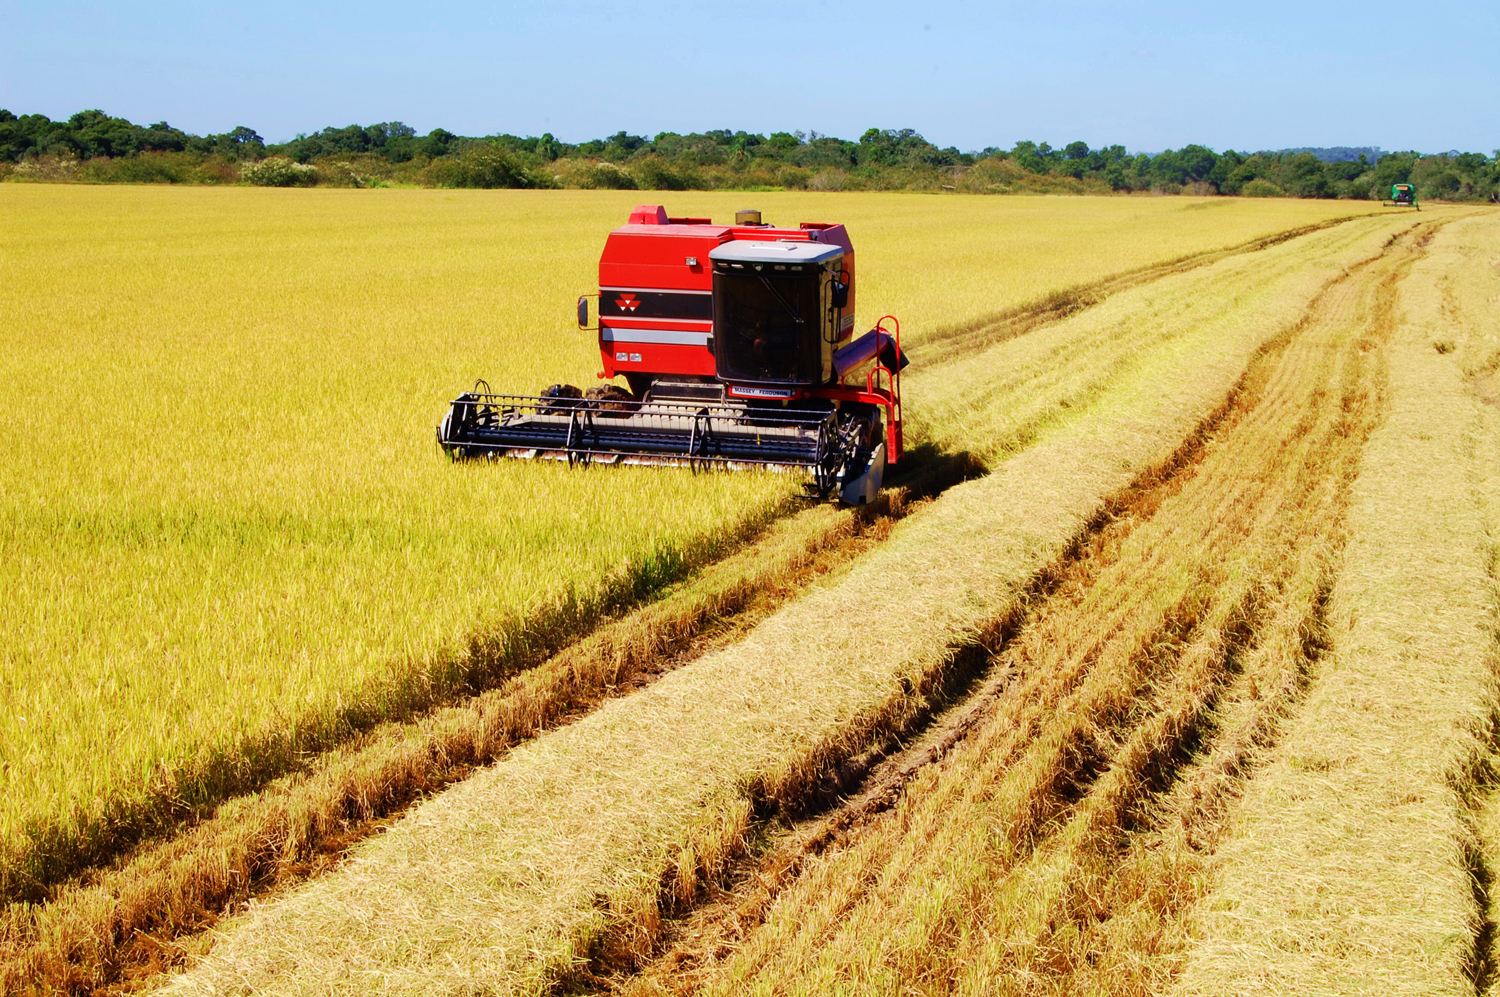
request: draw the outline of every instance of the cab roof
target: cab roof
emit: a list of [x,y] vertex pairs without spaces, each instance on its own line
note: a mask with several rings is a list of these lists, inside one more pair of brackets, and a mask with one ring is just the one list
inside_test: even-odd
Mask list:
[[818,264],[841,257],[844,252],[842,246],[806,241],[781,240],[771,241],[735,240],[718,245],[709,252],[710,259],[717,261],[780,264],[792,263],[801,264]]

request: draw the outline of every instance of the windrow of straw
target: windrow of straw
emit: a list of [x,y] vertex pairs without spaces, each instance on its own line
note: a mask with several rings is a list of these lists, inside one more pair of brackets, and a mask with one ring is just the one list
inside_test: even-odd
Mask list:
[[1337,560],[1347,495],[1378,408],[1380,334],[1369,323],[1381,281],[1411,260],[1413,240],[1407,237],[1332,284],[1249,369],[1230,409],[1208,434],[1200,453],[1099,535],[1072,578],[1034,616],[992,665],[1005,692],[980,698],[983,717],[949,753],[917,774],[893,809],[832,835],[815,828],[793,836],[803,849],[776,885],[731,899],[733,915],[709,918],[651,971],[621,986],[626,993],[776,993],[1139,994],[1160,992],[1186,946],[1184,916],[1203,879],[1203,857],[1250,759],[1298,695],[1323,641],[1325,595]]
[[1327,219],[1254,238],[1234,245],[1197,252],[1108,275],[1100,279],[1057,290],[1038,300],[982,316],[968,322],[940,328],[922,341],[921,358],[924,364],[936,364],[978,351],[1025,334],[1044,324],[1064,318],[1101,302],[1112,294],[1241,254],[1256,252],[1305,235],[1341,224],[1360,216],[1351,215]]
[[[1475,898],[1476,883],[1492,878],[1477,861],[1470,809],[1492,749],[1496,701],[1494,549],[1475,484],[1492,476],[1493,448],[1481,450],[1483,420],[1451,346],[1452,329],[1442,313],[1445,253],[1392,276],[1373,323],[1391,332],[1386,419],[1369,441],[1351,498],[1348,550],[1329,606],[1332,647],[1304,706],[1249,791],[1222,850],[1216,885],[1203,910],[1181,991],[1194,994],[1471,994],[1485,974],[1483,911]],[[1441,250],[1450,233],[1444,229],[1433,244]]]
[[[1275,281],[1292,279],[1301,269],[1342,255],[1365,243],[1373,226],[1384,231],[1394,223],[1389,219],[1356,221],[1259,252],[1236,254],[1201,270],[1182,275],[1207,282],[1212,288],[1191,302],[1166,292],[1179,278],[1166,278],[1141,287],[1138,294],[1117,295],[1094,307],[1103,322],[1089,335],[1078,335],[1072,323],[1054,325],[934,367],[913,367],[906,379],[909,392],[926,403],[912,415],[913,435],[948,450],[968,450],[987,464],[1026,448],[1056,425],[1067,422],[1122,380],[1134,377],[1140,355],[1173,338],[1184,323],[1212,323],[1223,307],[1260,299],[1275,314],[1306,305],[1307,298],[1292,294],[1283,306],[1265,292]],[[1127,321],[1119,319],[1118,305],[1128,299],[1135,309]],[[1375,250],[1357,251],[1354,258],[1368,258]]]
[[498,757],[515,743],[646,683],[711,646],[726,643],[810,582],[879,542],[905,509],[901,493],[887,493],[880,504],[855,511],[818,505],[777,523],[743,551],[714,564],[646,606],[602,627],[562,653],[461,705],[436,711],[409,725],[388,724],[257,794],[237,799],[208,820],[170,842],[141,851],[119,867],[59,892],[46,904],[11,906],[0,917],[0,993],[86,992],[179,963],[188,950],[176,939],[207,925],[251,896],[285,888],[328,867],[342,850],[379,827],[377,822]]
[[[1480,404],[1475,408],[1480,427],[1475,437],[1475,458],[1470,469],[1489,541],[1491,578],[1500,577],[1500,448],[1500,332],[1493,324],[1500,300],[1500,224],[1481,215],[1451,223],[1432,246],[1430,262],[1423,265],[1405,290],[1408,315],[1426,326],[1432,337],[1430,345],[1454,358]],[[1500,758],[1495,757],[1492,731],[1490,754],[1483,761],[1478,794],[1470,794],[1475,835],[1469,858],[1483,910],[1477,947],[1476,984],[1480,993],[1494,994],[1500,981],[1500,850]]]
[[[1065,415],[1037,421],[1031,447],[983,479],[958,486],[896,527],[890,539],[837,578],[779,611],[737,644],[673,672],[635,695],[609,702],[587,718],[517,748],[493,766],[415,810],[339,869],[285,898],[256,906],[222,935],[204,962],[169,985],[171,992],[249,991],[417,993],[456,988],[537,994],[571,978],[593,960],[631,961],[651,950],[665,912],[691,901],[701,885],[722,875],[761,812],[795,806],[845,759],[910,727],[1022,610],[1038,574],[1071,549],[1105,498],[1166,461],[1221,403],[1254,354],[1350,265],[1378,255],[1392,223],[1375,221],[1310,237],[1132,291],[987,358],[1002,383],[1079,353],[1116,355],[1091,388],[1068,362],[1075,390]],[[1011,390],[1008,409],[994,392],[985,401],[995,419],[1026,419],[1030,392]]]

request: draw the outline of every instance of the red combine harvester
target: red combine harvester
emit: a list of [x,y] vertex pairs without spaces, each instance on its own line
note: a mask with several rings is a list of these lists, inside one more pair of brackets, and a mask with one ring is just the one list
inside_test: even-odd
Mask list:
[[763,224],[757,211],[740,211],[732,227],[701,218],[669,218],[662,206],[640,206],[607,239],[599,268],[597,325],[589,325],[589,294],[578,299],[579,327],[598,331],[604,378],[623,377],[628,389],[612,383],[585,392],[571,385],[554,385],[538,396],[495,395],[484,381],[455,399],[437,431],[440,445],[453,457],[497,456],[564,459],[572,463],[641,463],[734,468],[761,466],[807,470],[815,494],[861,505],[875,498],[887,463],[896,464],[902,453],[900,374],[908,362],[900,348],[898,321],[886,315],[868,333],[855,337],[854,250],[843,225],[806,222],[790,230]]

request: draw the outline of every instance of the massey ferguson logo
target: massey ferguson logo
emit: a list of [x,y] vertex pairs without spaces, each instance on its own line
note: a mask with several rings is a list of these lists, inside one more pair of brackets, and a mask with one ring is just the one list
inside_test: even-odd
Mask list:
[[620,293],[616,299],[616,304],[621,311],[633,312],[638,308],[640,303],[635,294],[631,293]]

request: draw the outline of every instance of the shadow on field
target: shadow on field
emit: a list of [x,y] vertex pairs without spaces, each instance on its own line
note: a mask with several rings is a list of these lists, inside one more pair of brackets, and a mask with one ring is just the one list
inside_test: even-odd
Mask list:
[[966,450],[946,452],[931,442],[922,442],[907,450],[903,455],[901,463],[887,476],[886,487],[892,489],[905,489],[910,499],[921,499],[935,497],[953,486],[989,474],[989,469],[979,457]]

